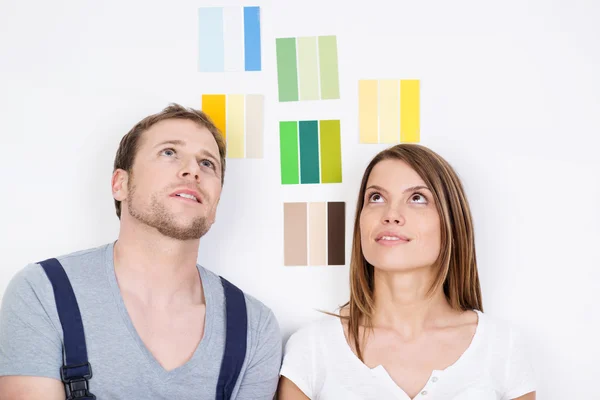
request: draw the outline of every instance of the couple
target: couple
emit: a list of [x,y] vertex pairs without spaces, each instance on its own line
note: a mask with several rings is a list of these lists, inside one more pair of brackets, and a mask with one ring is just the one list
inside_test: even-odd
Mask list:
[[350,267],[351,297],[338,314],[326,316],[292,335],[282,356],[282,341],[278,324],[271,310],[224,279],[197,264],[199,241],[214,222],[225,173],[225,143],[217,128],[203,112],[173,105],[142,120],[122,139],[116,155],[111,185],[120,227],[118,240],[104,246],[30,264],[12,279],[4,295],[0,315],[0,400],[108,399],[271,399],[276,395],[281,400],[304,399],[535,399],[535,387],[522,344],[513,330],[483,314],[470,211],[460,182],[451,167],[438,155],[419,145],[397,145],[378,154],[369,165],[362,180],[358,201]]

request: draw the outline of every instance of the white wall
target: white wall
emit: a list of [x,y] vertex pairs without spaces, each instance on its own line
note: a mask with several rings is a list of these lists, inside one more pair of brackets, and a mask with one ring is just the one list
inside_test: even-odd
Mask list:
[[[313,309],[331,309],[347,300],[347,267],[283,268],[282,201],[347,201],[347,225],[351,226],[359,180],[366,163],[384,145],[358,145],[357,80],[363,78],[416,78],[421,80],[422,142],[451,161],[464,181],[474,214],[479,265],[486,312],[518,325],[530,341],[540,383],[539,399],[594,398],[600,366],[600,314],[596,309],[600,298],[600,181],[599,140],[600,124],[600,24],[600,4],[592,1],[427,1],[381,1],[353,6],[347,1],[169,1],[59,1],[3,0],[0,6],[0,111],[2,200],[0,295],[13,275],[28,262],[112,241],[118,233],[109,184],[114,153],[120,139],[136,121],[174,101],[197,107],[202,93],[264,93],[266,97],[265,159],[261,160],[230,160],[218,221],[201,245],[200,261],[262,300],[275,311],[285,336],[318,315]],[[262,5],[263,71],[250,79],[244,73],[202,74],[197,72],[197,9],[200,5]],[[341,93],[340,101],[278,103],[274,37],[320,35],[338,35]],[[279,180],[278,120],[342,119],[343,184],[282,187]],[[349,250],[351,228],[345,233]]]

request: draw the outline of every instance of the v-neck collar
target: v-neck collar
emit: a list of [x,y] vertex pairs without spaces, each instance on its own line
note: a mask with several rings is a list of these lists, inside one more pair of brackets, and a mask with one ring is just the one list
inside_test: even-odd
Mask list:
[[457,368],[466,363],[478,346],[484,331],[484,316],[482,312],[474,310],[478,317],[476,329],[472,339],[469,345],[461,355],[454,363],[442,370],[433,370],[430,375],[425,385],[414,398],[411,398],[401,387],[397,385],[383,365],[378,365],[372,368],[363,363],[352,350],[346,339],[343,322],[341,318],[336,318],[336,335],[340,340],[341,350],[348,362],[353,363],[359,368],[379,380],[385,387],[389,393],[394,395],[394,399],[399,400],[418,400],[428,398],[435,392],[435,384],[443,375],[447,375]]
[[184,364],[172,370],[166,370],[156,359],[144,343],[136,330],[128,312],[118,285],[114,265],[114,242],[107,246],[105,257],[105,265],[107,269],[107,276],[114,299],[122,317],[123,321],[140,350],[144,355],[148,364],[148,368],[156,377],[162,381],[167,381],[177,375],[185,374],[201,361],[202,355],[206,353],[205,349],[208,345],[213,330],[214,312],[213,294],[210,289],[205,284],[209,279],[204,269],[197,265],[204,294],[205,300],[205,324],[203,337],[196,348],[191,358]]

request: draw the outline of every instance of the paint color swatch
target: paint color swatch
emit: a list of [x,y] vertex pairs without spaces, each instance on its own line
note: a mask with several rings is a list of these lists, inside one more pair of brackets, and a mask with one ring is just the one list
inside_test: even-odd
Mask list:
[[263,158],[264,106],[264,96],[253,94],[246,95],[238,94],[203,94],[201,108],[211,119],[223,135],[227,145],[227,158]]
[[337,36],[316,36],[314,37],[282,38],[276,39],[277,68],[279,101],[286,102],[304,100],[340,99],[337,45]]
[[311,120],[309,121],[280,121],[280,138],[281,184],[305,184],[342,183],[341,137],[340,120]]
[[262,71],[260,7],[246,7],[232,6],[230,7],[203,7],[198,9],[199,39],[199,71],[208,72]]
[[359,133],[360,143],[384,143],[388,144],[399,143],[418,143],[420,139],[420,80],[359,80],[358,89],[359,115]]
[[345,265],[345,202],[295,202],[293,203],[284,203],[284,266],[308,266]]

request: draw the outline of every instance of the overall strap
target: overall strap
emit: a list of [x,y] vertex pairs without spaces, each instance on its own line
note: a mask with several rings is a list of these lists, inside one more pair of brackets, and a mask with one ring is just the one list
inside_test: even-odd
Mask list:
[[247,343],[247,312],[244,294],[241,290],[225,279],[221,277],[222,286],[223,284],[226,306],[226,336],[225,349],[217,385],[216,400],[229,400],[232,394],[238,378],[245,358]]
[[68,277],[59,261],[54,258],[39,262],[52,284],[58,314],[63,332],[64,351],[63,364],[60,371],[62,380],[65,385],[67,400],[92,400],[97,398],[89,392],[88,381],[92,376],[92,369],[87,357],[87,351],[82,321],[77,301]]

